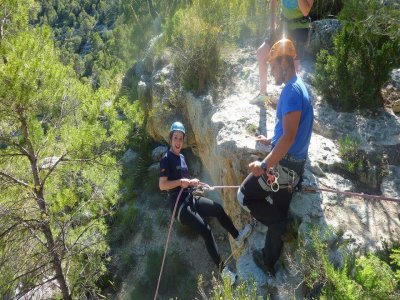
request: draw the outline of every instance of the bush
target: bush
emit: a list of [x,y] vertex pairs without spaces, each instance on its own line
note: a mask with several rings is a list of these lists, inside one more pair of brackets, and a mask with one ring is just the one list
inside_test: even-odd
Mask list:
[[[242,300],[264,299],[262,296],[257,296],[257,287],[254,280],[243,281],[236,285],[232,286],[229,278],[226,278],[222,281],[213,281],[213,288],[210,297],[207,296],[204,290],[203,285],[204,284],[202,276],[200,274],[198,281],[198,287],[199,293],[202,297],[202,299],[217,300],[223,299]],[[265,298],[266,299],[270,298]]]
[[357,282],[364,287],[367,291],[368,296],[374,299],[396,299],[396,282],[394,274],[388,265],[377,257],[373,255],[369,255],[365,257],[361,257],[356,260],[355,274],[354,277]]
[[187,10],[179,10],[176,14],[169,25],[172,29],[171,42],[173,46],[175,54],[174,64],[180,78],[181,83],[186,90],[190,90],[198,94],[205,93],[207,86],[216,82],[219,60],[220,51],[218,41],[219,30],[217,26],[213,26],[201,19],[195,6]]
[[400,11],[389,5],[383,5],[377,0],[350,0],[345,2],[343,9],[339,17],[342,23],[341,29],[336,36],[334,42],[334,54],[330,55],[327,51],[322,50],[317,59],[316,70],[316,86],[326,100],[337,109],[348,111],[361,108],[374,109],[383,106],[383,99],[381,93],[381,88],[388,80],[390,71],[400,63],[400,36],[398,32],[400,16]]

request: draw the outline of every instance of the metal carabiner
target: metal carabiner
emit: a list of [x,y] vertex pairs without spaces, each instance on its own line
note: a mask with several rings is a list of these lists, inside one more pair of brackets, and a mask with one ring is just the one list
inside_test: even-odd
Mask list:
[[271,189],[273,192],[277,192],[279,189],[279,183],[276,181],[271,184],[273,185],[270,185]]

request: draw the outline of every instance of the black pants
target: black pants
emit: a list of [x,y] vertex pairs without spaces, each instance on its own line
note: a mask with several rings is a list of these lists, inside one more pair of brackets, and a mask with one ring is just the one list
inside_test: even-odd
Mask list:
[[[262,189],[258,183],[258,178],[250,174],[247,177],[242,184],[240,191],[243,195],[243,203],[250,211],[253,216],[260,222],[267,226],[268,230],[266,235],[264,249],[263,247],[264,264],[272,268],[279,258],[283,245],[282,236],[286,228],[286,223],[289,207],[292,197],[292,193],[287,190],[289,189],[281,189],[276,192],[266,191]],[[272,199],[272,203],[266,200],[267,196]]]
[[233,238],[238,237],[238,232],[228,215],[226,213],[221,205],[205,197],[196,197],[185,202],[180,210],[179,219],[181,223],[190,227],[200,234],[203,238],[205,242],[207,250],[217,267],[220,268],[222,260],[219,254],[217,246],[210,227],[204,219],[206,217],[216,217],[221,225],[230,233]]

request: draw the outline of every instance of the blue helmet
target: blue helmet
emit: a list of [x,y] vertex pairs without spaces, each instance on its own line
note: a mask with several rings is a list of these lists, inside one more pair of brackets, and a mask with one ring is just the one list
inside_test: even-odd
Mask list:
[[180,122],[177,121],[172,124],[170,129],[170,133],[173,133],[175,131],[179,131],[183,133],[184,135],[185,133],[185,129],[184,125]]

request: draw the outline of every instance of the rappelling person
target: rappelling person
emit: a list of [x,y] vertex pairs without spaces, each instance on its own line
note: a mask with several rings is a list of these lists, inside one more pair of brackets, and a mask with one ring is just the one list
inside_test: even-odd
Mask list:
[[237,195],[239,203],[259,221],[268,227],[264,248],[253,252],[254,262],[267,273],[275,275],[274,265],[279,258],[283,243],[282,236],[285,230],[288,212],[294,189],[298,184],[303,173],[309,147],[313,125],[313,109],[308,92],[301,78],[296,74],[295,67],[296,50],[291,40],[287,39],[281,39],[273,45],[269,53],[268,59],[271,66],[271,74],[278,85],[285,84],[278,100],[276,114],[276,122],[272,139],[268,139],[263,135],[256,137],[257,141],[266,145],[272,145],[272,151],[261,161],[256,161],[249,164],[250,173],[241,185]]
[[[174,217],[182,224],[188,226],[200,234],[203,238],[208,252],[220,272],[222,277],[226,277],[230,279],[231,284],[235,283],[238,276],[227,267],[222,260],[210,227],[204,218],[209,217],[216,217],[221,225],[227,230],[234,239],[237,246],[240,247],[246,238],[251,232],[251,227],[248,223],[242,230],[238,231],[229,217],[226,213],[221,205],[207,198],[193,195],[190,190],[191,187],[198,187],[200,183],[199,179],[194,178],[190,179],[189,172],[184,156],[181,153],[184,143],[185,131],[184,125],[180,122],[174,122],[170,128],[170,148],[163,157],[160,163],[159,189],[168,191],[168,198],[172,212],[176,202],[178,201],[175,215]],[[184,190],[178,199],[177,199],[181,189]]]

